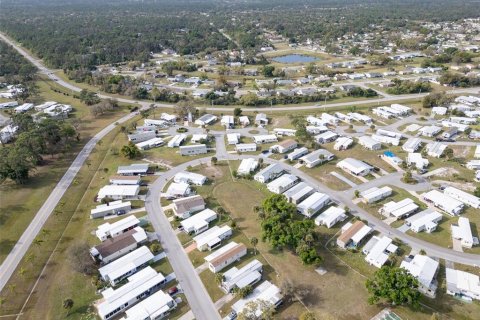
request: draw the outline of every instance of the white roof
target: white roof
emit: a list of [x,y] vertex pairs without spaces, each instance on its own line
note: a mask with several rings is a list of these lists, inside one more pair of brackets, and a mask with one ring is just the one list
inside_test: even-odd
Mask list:
[[297,200],[301,198],[312,191],[313,189],[312,187],[308,185],[304,182],[301,182],[289,189],[283,193],[286,197],[293,200]]
[[254,158],[248,158],[242,160],[237,171],[240,174],[248,174],[252,172],[258,165],[258,161]]
[[383,236],[383,237],[379,239],[371,249],[365,259],[368,262],[379,268],[385,264],[385,263],[388,259],[388,255],[386,252],[387,248],[391,245],[392,241],[392,239],[385,236]]
[[428,200],[432,202],[437,206],[449,213],[458,213],[463,207],[463,203],[449,196],[442,193],[437,190],[432,190],[428,192],[423,194],[423,197]]
[[207,178],[203,175],[196,173],[185,171],[184,171],[177,173],[174,177],[174,181],[178,183],[181,182],[199,184],[199,185],[205,183],[205,182]]
[[360,230],[351,237],[351,240],[355,243],[360,243],[363,238],[369,234],[372,230],[372,228],[366,225],[364,225]]
[[469,244],[473,244],[473,238],[469,219],[464,217],[459,217],[458,224],[457,226],[451,225],[452,230],[452,234],[453,238],[458,239],[462,239],[462,241]]
[[179,134],[181,135],[176,135],[172,137],[172,139],[167,143],[168,147],[176,147],[178,146],[186,139],[187,135],[185,134]]
[[206,140],[208,137],[208,135],[206,134],[193,134],[191,140],[193,143],[200,142],[202,140]]
[[[474,274],[459,270],[455,270],[450,268],[446,268],[446,273],[447,289],[451,290],[453,289],[469,296],[476,296],[480,296],[480,277]],[[455,288],[450,288],[452,284]]]
[[266,135],[257,135],[253,136],[255,143],[261,143],[263,141],[277,141],[277,136],[273,134],[268,134]]
[[130,215],[125,218],[115,222],[111,224],[109,223],[108,222],[99,226],[96,232],[97,237],[102,240],[104,238],[110,235],[114,235],[123,230],[129,229],[130,228],[140,223],[140,220],[135,217],[134,215]]
[[273,192],[272,190],[276,190],[279,188],[283,188],[293,183],[298,180],[298,177],[294,175],[290,174],[285,174],[267,184],[267,188]]
[[194,229],[199,229],[203,226],[207,225],[208,226],[209,221],[211,221],[217,218],[217,213],[212,210],[207,208],[192,216],[184,220],[180,223],[184,229],[188,232],[189,232]]
[[190,189],[190,185],[187,183],[182,182],[178,183],[176,182],[172,182],[174,183],[171,183],[166,192],[167,194],[172,196],[179,195],[185,195],[189,193]]
[[162,315],[170,310],[171,308],[169,305],[175,306],[176,304],[171,296],[162,291],[158,291],[144,300],[140,302],[126,311],[126,316],[123,320],[135,320],[154,319],[157,317]]
[[432,282],[439,265],[439,263],[427,256],[418,254],[409,262],[402,260],[401,267],[409,271],[412,275],[418,279],[418,280],[424,287],[429,288]]
[[402,149],[408,152],[414,152],[417,150],[421,143],[421,139],[419,138],[410,138],[403,144]]
[[239,142],[240,134],[238,133],[228,133],[227,135],[227,139],[229,143],[232,143],[237,144]]
[[430,224],[435,223],[440,220],[443,216],[442,214],[437,211],[431,209],[427,209],[425,210],[405,219],[405,222],[409,225],[414,229],[421,229],[424,225],[425,227]]
[[283,170],[280,164],[276,163],[272,164],[258,172],[255,176],[255,177],[259,177],[261,176],[267,179],[269,178],[271,173],[278,173],[282,171],[284,171]]
[[304,161],[308,163],[313,163],[318,160],[320,160],[320,155],[322,155],[324,156],[324,160],[322,161],[327,161],[327,159],[332,157],[335,155],[329,151],[325,149],[317,149],[308,154],[301,157],[300,160]]
[[379,145],[380,143],[379,141],[375,140],[371,137],[366,135],[362,136],[361,135],[358,139],[360,144],[366,146],[370,147],[372,146]]
[[128,278],[128,283],[116,289],[110,288],[107,289],[102,292],[104,299],[97,307],[100,316],[103,318],[108,314],[140,295],[146,291],[163,282],[165,278],[161,273],[157,273],[154,269],[149,266],[141,270],[132,276]]
[[97,208],[91,209],[91,215],[93,215],[107,211],[113,210],[117,210],[131,207],[131,203],[130,201],[126,202],[122,202],[122,200],[117,200],[119,201],[114,201],[107,204],[102,204],[95,207]]
[[300,147],[302,148],[297,148],[292,151],[288,156],[288,158],[294,160],[302,155],[306,153],[308,153],[308,149],[305,147]]
[[327,195],[319,192],[315,192],[299,204],[297,206],[297,210],[298,210],[303,214],[310,216],[309,210],[313,210],[313,214],[320,210],[324,205],[330,201],[330,197]]
[[197,244],[197,248],[200,248],[207,244],[214,242],[218,242],[221,236],[228,233],[232,230],[230,227],[225,225],[225,226],[220,227],[218,226],[214,226],[208,230],[193,238],[193,241]]
[[142,246],[135,250],[108,264],[98,269],[101,277],[110,281],[114,280],[122,276],[128,272],[135,269],[140,266],[146,263],[154,258],[154,256],[151,252],[146,246]]
[[352,158],[345,158],[345,159],[341,161],[336,165],[342,168],[345,168],[350,171],[356,174],[363,172],[365,170],[370,170],[373,168],[369,165],[368,165],[362,161]]
[[385,197],[392,193],[392,189],[391,188],[387,186],[383,186],[382,188],[374,187],[368,189],[360,193],[360,196],[368,200],[371,199],[376,198],[380,196]]
[[402,200],[397,202],[391,201],[385,204],[382,209],[384,212],[399,218],[418,209],[418,205],[415,204],[413,200],[409,198],[406,198]]
[[259,271],[263,266],[261,262],[255,259],[239,269],[235,267],[233,267],[227,271],[223,275],[224,279],[223,284],[225,287],[230,288],[236,286],[240,288],[244,287],[242,284],[246,279],[247,285],[251,283],[249,278],[252,274],[256,277],[260,276]]
[[440,142],[430,142],[432,143],[428,143],[426,147],[428,153],[433,156],[440,157],[443,153],[447,147],[447,145]]
[[[265,281],[255,288],[251,294],[233,304],[232,309],[236,311],[237,314],[242,312],[247,304],[252,301],[256,302],[261,300],[267,302],[268,304],[275,305],[283,298],[281,294],[280,289],[269,281]],[[256,315],[259,316],[261,315],[261,310],[257,310]]]
[[480,206],[480,198],[473,195],[462,190],[449,186],[444,189],[444,194],[448,196],[452,197],[466,204],[474,207],[477,208]]
[[331,206],[326,210],[319,215],[315,220],[316,224],[320,225],[324,224],[328,226],[329,225],[336,221],[337,221],[337,219],[346,217],[345,212],[345,210],[341,208],[333,206]]
[[138,164],[133,164],[126,166],[120,166],[118,167],[117,172],[119,174],[128,174],[145,173],[148,171],[149,165],[147,164],[140,163]]
[[109,196],[113,196],[130,197],[138,195],[138,194],[140,190],[140,186],[138,185],[106,185],[99,190],[98,195],[98,199],[102,199]]

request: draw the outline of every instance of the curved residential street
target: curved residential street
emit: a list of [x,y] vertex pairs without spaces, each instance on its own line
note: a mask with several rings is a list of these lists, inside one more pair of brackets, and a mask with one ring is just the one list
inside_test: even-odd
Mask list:
[[[196,318],[202,320],[219,319],[218,313],[199,277],[195,271],[163,212],[160,203],[160,194],[167,181],[177,173],[190,167],[211,161],[208,157],[187,162],[166,172],[152,184],[146,198],[145,206],[150,220],[161,241],[176,275],[183,289],[191,309]],[[0,267],[0,292],[6,284],[42,227],[57,205],[99,140],[104,137],[116,127],[115,122],[122,123],[134,117],[137,113],[132,113],[124,116],[97,133],[82,149],[64,175],[55,187]],[[266,163],[279,163],[288,171],[315,187],[321,192],[327,193],[334,200],[350,208],[352,214],[368,221],[371,227],[393,238],[398,238],[415,249],[423,249],[432,256],[468,265],[480,265],[480,255],[469,254],[440,247],[408,235],[388,225],[381,220],[373,216],[358,206],[352,201],[353,189],[342,192],[331,190],[306,173],[283,162],[268,158],[262,157]],[[378,103],[391,103],[409,99],[421,98],[429,93],[395,96],[386,96],[382,98],[351,102],[329,103],[323,105],[246,108],[241,108],[245,111],[273,111],[320,110],[344,106]],[[31,55],[11,39],[0,33],[0,38],[9,44],[38,68],[40,72],[67,89],[79,92],[81,88],[61,79],[50,69],[44,66],[41,61]],[[219,160],[236,160],[256,156],[244,156],[227,153],[225,145],[225,132],[212,132],[216,140],[216,155]],[[393,184],[402,187],[401,172],[386,175],[358,186],[359,189],[387,184]],[[121,102],[141,105],[143,110],[148,108],[152,103],[124,98],[115,98]],[[447,93],[468,94],[479,94],[479,87],[473,88],[451,90]],[[414,119],[407,118],[385,128],[395,130],[403,123],[408,123]],[[414,187],[408,186],[422,192],[431,188],[429,184],[424,182]],[[206,110],[231,112],[234,107],[210,107]],[[156,107],[174,108],[175,105],[156,103]],[[456,142],[455,144],[472,146],[472,142]],[[99,94],[99,98],[113,98],[109,95]]]

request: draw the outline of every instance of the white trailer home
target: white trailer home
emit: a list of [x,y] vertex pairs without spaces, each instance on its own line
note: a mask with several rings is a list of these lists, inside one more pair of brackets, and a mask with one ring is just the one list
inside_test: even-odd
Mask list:
[[378,141],[378,142],[388,144],[388,145],[399,146],[400,142],[400,139],[396,137],[393,137],[376,134],[372,134],[372,139]]
[[332,206],[331,206],[317,217],[315,219],[315,224],[319,226],[323,225],[327,227],[327,228],[331,228],[332,227],[339,222],[343,221],[347,218],[346,211],[343,209],[338,207]]
[[277,136],[272,134],[269,134],[265,135],[256,135],[252,137],[255,143],[258,144],[266,144],[276,142],[278,142]]
[[336,166],[341,169],[351,174],[359,176],[364,176],[370,173],[373,169],[373,167],[367,164],[362,161],[352,158],[345,158],[345,159],[337,163]]
[[204,260],[208,263],[208,267],[212,273],[216,273],[221,271],[226,267],[239,260],[247,254],[247,247],[242,243],[239,244],[233,241],[232,241],[204,258]]
[[300,179],[296,176],[291,174],[285,174],[267,184],[267,189],[272,192],[278,194],[280,194],[284,192],[296,184],[299,180]]
[[410,138],[403,144],[402,149],[407,152],[412,153],[416,152],[421,146],[422,142],[420,138]]
[[240,175],[248,175],[255,171],[258,168],[259,164],[258,160],[257,160],[254,158],[248,158],[242,160],[237,170],[237,174]]
[[424,193],[422,197],[427,202],[432,204],[436,207],[444,211],[453,216],[456,216],[460,214],[464,207],[464,205],[462,202],[442,193],[437,190],[431,190],[431,191]]
[[409,229],[416,233],[424,231],[430,233],[436,230],[438,224],[442,219],[442,214],[434,210],[430,209],[425,210],[420,212],[406,219],[405,220],[405,224],[411,228]]
[[418,254],[412,259],[407,258],[406,260],[402,261],[400,267],[405,269],[413,276],[419,281],[419,291],[431,297],[435,297],[435,292],[437,288],[437,284],[435,280],[435,276],[438,270],[439,262],[434,260],[427,256]]
[[283,194],[287,199],[290,202],[294,204],[298,204],[309,196],[314,192],[315,192],[314,188],[308,185],[304,182],[300,182],[288,190],[283,193]]
[[373,236],[371,240],[367,242],[362,251],[366,255],[365,259],[369,264],[374,266],[380,269],[388,260],[389,256],[397,251],[398,247],[392,243],[392,239],[385,236],[381,237]]
[[209,228],[209,223],[217,219],[217,213],[212,210],[207,208],[188,218],[180,222],[180,226],[182,231],[188,234],[192,234],[197,235],[203,232]]
[[347,150],[353,143],[353,139],[349,137],[340,137],[336,139],[334,147],[334,150],[340,151],[343,150]]
[[236,144],[235,148],[237,152],[255,152],[257,148],[257,144],[253,143],[245,143],[241,144]]
[[389,186],[385,186],[381,188],[375,187],[373,187],[361,192],[360,196],[365,203],[369,204],[380,201],[384,199],[392,194],[392,190]]
[[207,177],[203,175],[196,173],[185,171],[184,171],[177,173],[174,177],[174,182],[179,183],[186,183],[200,186],[201,185],[205,184],[207,180]]
[[284,170],[280,164],[276,163],[275,164],[271,164],[267,167],[258,172],[254,177],[254,181],[255,180],[262,183],[266,183],[280,176],[284,171]]
[[185,134],[180,134],[172,137],[167,144],[168,147],[171,148],[179,147],[185,140],[187,137],[187,135]]
[[233,267],[226,271],[223,275],[223,279],[221,284],[221,288],[227,293],[229,293],[236,289],[241,289],[247,286],[251,286],[261,280],[262,276],[262,272],[263,266],[261,262],[255,259],[250,262],[241,268]]
[[109,202],[109,203],[96,206],[96,208],[92,209],[90,214],[90,218],[92,219],[97,218],[101,218],[110,215],[114,215],[120,212],[128,213],[131,209],[131,203],[130,201],[126,202],[123,202],[120,200],[117,201]]
[[218,226],[214,226],[208,230],[200,234],[193,238],[193,240],[196,244],[198,251],[204,251],[208,250],[210,251],[220,246],[221,246],[223,240],[230,238],[232,234],[232,230],[229,226],[225,226],[220,227]]
[[128,135],[128,140],[133,143],[138,143],[149,140],[157,137],[155,131],[141,131],[143,132],[138,132],[131,134]]
[[331,202],[331,200],[329,196],[325,194],[319,192],[315,192],[309,196],[304,200],[297,205],[297,212],[309,218],[310,218]]
[[365,149],[372,150],[380,150],[382,146],[380,142],[376,140],[375,141],[372,137],[364,135],[365,136],[360,136],[358,139],[359,144],[365,148]]
[[206,154],[208,152],[207,147],[205,144],[201,144],[197,145],[192,145],[180,146],[179,149],[181,155],[184,156],[190,156],[202,154]]
[[449,186],[444,189],[444,194],[457,200],[463,203],[476,209],[480,208],[480,198],[473,195],[462,190]]
[[391,216],[400,219],[406,217],[410,215],[418,210],[419,206],[415,204],[413,200],[409,198],[406,198],[397,202],[391,201],[385,204],[379,211],[379,212],[387,217]]
[[474,274],[459,270],[455,270],[450,268],[446,268],[446,290],[447,294],[455,296],[462,298],[466,298],[466,300],[471,300],[473,299],[480,300],[480,277]]
[[287,159],[291,161],[293,161],[301,157],[309,152],[309,150],[305,147],[295,148],[289,155],[288,153]]
[[325,149],[318,149],[304,156],[299,159],[300,163],[304,163],[307,168],[312,168],[320,164],[333,160],[335,156],[334,154]]

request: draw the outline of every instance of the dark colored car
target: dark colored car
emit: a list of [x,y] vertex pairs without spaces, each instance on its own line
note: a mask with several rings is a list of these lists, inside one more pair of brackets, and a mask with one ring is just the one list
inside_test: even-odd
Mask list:
[[167,291],[169,295],[173,295],[177,293],[178,292],[178,288],[175,286],[170,288],[169,287],[168,291]]
[[126,211],[124,210],[118,210],[116,213],[118,216],[126,214]]

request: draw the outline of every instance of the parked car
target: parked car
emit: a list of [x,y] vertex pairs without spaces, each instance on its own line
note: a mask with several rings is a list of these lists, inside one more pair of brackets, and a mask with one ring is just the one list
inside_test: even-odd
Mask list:
[[222,319],[225,320],[234,320],[238,317],[237,316],[236,312],[232,310],[227,316]]
[[119,216],[126,214],[126,210],[117,210],[116,214]]
[[177,293],[178,292],[178,288],[175,286],[170,288],[169,288],[167,292],[168,294],[172,296],[173,295]]

